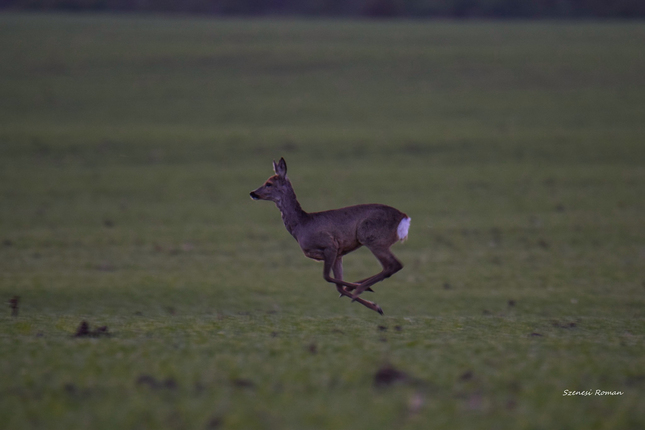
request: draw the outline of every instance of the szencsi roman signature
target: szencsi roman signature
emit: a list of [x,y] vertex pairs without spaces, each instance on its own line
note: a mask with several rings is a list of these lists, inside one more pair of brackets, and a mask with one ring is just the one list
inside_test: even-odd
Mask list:
[[565,389],[562,396],[621,396],[625,393],[621,391],[607,391],[598,389],[594,390],[574,391]]

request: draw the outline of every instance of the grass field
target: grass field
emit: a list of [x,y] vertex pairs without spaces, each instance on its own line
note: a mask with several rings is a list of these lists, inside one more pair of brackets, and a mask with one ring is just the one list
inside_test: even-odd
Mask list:
[[[645,28],[644,23],[499,23],[212,20],[116,16],[14,15],[0,15],[0,248],[0,427],[10,429],[636,429],[645,428]],[[385,317],[338,297],[333,286],[322,280],[322,266],[306,258],[284,228],[274,204],[251,201],[247,195],[271,174],[271,159],[286,157],[290,177],[304,209],[314,211],[367,202],[389,203],[413,218],[409,241],[392,248],[406,268],[365,295],[383,307]],[[357,280],[378,271],[378,264],[366,250],[345,257],[346,277]],[[81,321],[107,328],[108,336],[74,338]],[[591,396],[563,396],[565,390],[592,391]],[[20,296],[16,317],[8,305],[13,296]],[[623,395],[597,396],[595,390],[620,391]]]

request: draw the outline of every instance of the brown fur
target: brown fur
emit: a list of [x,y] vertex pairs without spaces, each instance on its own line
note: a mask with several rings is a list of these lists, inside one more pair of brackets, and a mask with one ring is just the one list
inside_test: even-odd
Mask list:
[[[302,250],[307,257],[324,262],[323,278],[329,282],[334,283],[342,296],[347,296],[369,308],[383,314],[381,308],[375,303],[363,299],[359,297],[365,290],[371,290],[371,286],[401,270],[403,266],[389,249],[399,238],[397,234],[397,226],[407,215],[392,207],[380,204],[363,204],[327,211],[308,213],[302,210],[287,176],[286,162],[282,158],[278,164],[274,163],[275,175],[270,177],[262,186],[249,194],[254,199],[274,201],[281,213],[284,224],[289,232],[298,242]],[[364,245],[372,252],[384,268],[380,273],[355,283],[344,282],[342,272],[342,257]],[[333,270],[334,278],[329,275]]]

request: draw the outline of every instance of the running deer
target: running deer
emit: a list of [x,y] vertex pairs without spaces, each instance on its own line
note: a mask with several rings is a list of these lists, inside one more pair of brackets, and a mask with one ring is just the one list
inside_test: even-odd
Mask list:
[[[326,281],[335,284],[341,297],[346,296],[382,315],[383,311],[377,304],[359,297],[365,291],[373,291],[370,287],[394,274],[404,267],[389,249],[396,241],[404,241],[407,237],[411,219],[405,214],[394,208],[379,204],[364,204],[320,212],[308,213],[301,208],[287,175],[286,161],[282,157],[277,164],[273,162],[274,175],[268,178],[262,186],[250,193],[251,199],[273,201],[280,210],[285,227],[297,241],[306,257],[324,262],[323,276]],[[379,261],[383,269],[380,273],[354,283],[343,281],[342,257],[365,245]]]

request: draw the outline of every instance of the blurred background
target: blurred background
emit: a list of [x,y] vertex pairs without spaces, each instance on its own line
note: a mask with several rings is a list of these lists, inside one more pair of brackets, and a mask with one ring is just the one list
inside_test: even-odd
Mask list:
[[1,0],[0,6],[8,9],[23,10],[98,11],[188,13],[190,14],[271,16],[282,15],[291,16],[366,17],[481,18],[633,18],[645,16],[645,5],[637,0],[537,0],[528,2],[520,0],[323,0],[274,0],[270,1],[252,0],[192,0],[186,1],[168,0]]

